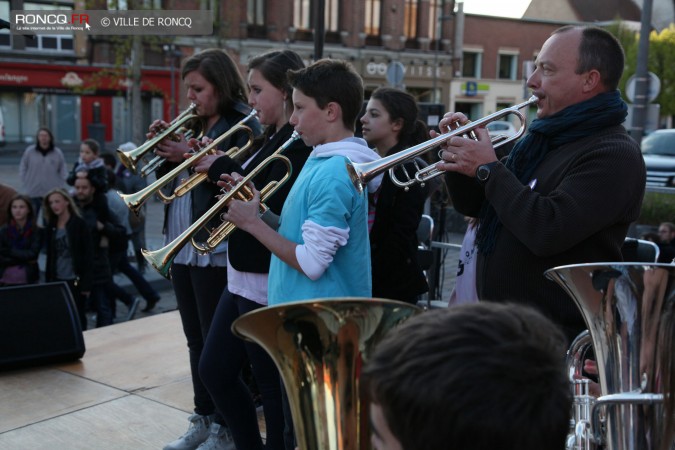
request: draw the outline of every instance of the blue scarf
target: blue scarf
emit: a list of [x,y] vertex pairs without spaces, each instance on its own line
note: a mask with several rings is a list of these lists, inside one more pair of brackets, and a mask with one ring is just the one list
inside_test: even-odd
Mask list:
[[[588,100],[568,107],[548,117],[534,120],[530,126],[528,132],[514,147],[507,159],[505,166],[515,174],[524,185],[530,182],[533,173],[549,152],[565,144],[576,141],[599,132],[605,128],[622,124],[627,114],[627,107],[618,90],[600,94]],[[476,239],[479,252],[485,254],[493,252],[496,237],[502,225],[489,201],[484,201],[480,215],[481,219]]]
[[9,223],[7,229],[7,234],[10,245],[11,248],[17,250],[24,250],[29,248],[30,244],[30,239],[33,233],[33,227],[32,220],[27,220],[25,225],[22,230],[17,226],[16,220],[12,218]]

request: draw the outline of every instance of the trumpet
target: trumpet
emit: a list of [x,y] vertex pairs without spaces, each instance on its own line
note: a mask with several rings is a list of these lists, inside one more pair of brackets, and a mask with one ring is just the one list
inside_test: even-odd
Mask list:
[[186,243],[191,242],[198,253],[205,254],[212,251],[236,229],[235,225],[230,222],[224,221],[218,226],[209,231],[209,236],[205,243],[196,242],[194,236],[203,228],[233,199],[248,201],[254,196],[247,184],[266,167],[277,160],[283,162],[286,166],[286,174],[280,180],[271,181],[260,190],[260,214],[266,212],[269,208],[263,203],[284,184],[290,179],[292,172],[292,167],[289,159],[280,154],[300,137],[295,131],[290,138],[272,154],[266,158],[248,174],[230,191],[221,196],[219,200],[203,215],[175,239],[164,247],[154,251],[142,250],[143,255],[150,265],[154,268],[163,276],[168,278],[171,265],[176,255]]
[[171,194],[167,195],[160,190],[177,177],[184,170],[195,164],[206,155],[215,153],[218,145],[224,140],[239,131],[243,131],[247,132],[249,138],[246,144],[240,148],[234,147],[227,152],[228,156],[232,156],[239,153],[247,150],[253,143],[253,134],[251,129],[244,124],[258,113],[254,110],[251,113],[227,131],[215,139],[209,144],[201,147],[188,159],[184,161],[165,175],[146,187],[135,193],[131,194],[124,194],[118,191],[118,193],[130,210],[137,214],[142,206],[152,195],[157,194],[163,202],[169,203],[174,199],[183,195],[188,192],[197,185],[206,179],[207,175],[202,173],[193,174],[187,179],[182,182]]
[[[189,107],[173,120],[167,128],[158,130],[156,135],[152,138],[147,140],[141,145],[135,149],[125,152],[120,149],[117,150],[118,157],[123,165],[133,172],[137,173],[137,166],[144,156],[153,150],[159,142],[167,138],[174,140],[178,140],[177,133],[181,132],[186,133],[192,133],[191,128],[184,125],[200,117],[195,113],[197,105],[192,102]],[[163,162],[163,158],[159,157],[155,157],[148,165],[142,169],[141,175],[145,176],[158,168]]]
[[526,132],[527,117],[519,110],[537,103],[538,99],[534,94],[525,102],[503,109],[478,120],[399,152],[372,162],[364,163],[347,163],[347,169],[354,185],[359,192],[363,192],[368,182],[388,169],[393,183],[398,186],[407,189],[415,183],[423,184],[429,180],[446,172],[437,166],[444,161],[440,161],[420,169],[408,180],[402,181],[395,176],[394,171],[395,167],[411,161],[455,136],[472,136],[474,130],[491,122],[505,117],[512,114],[519,118],[521,125],[515,135],[508,137],[497,137],[497,142],[492,144],[497,148],[519,138]]

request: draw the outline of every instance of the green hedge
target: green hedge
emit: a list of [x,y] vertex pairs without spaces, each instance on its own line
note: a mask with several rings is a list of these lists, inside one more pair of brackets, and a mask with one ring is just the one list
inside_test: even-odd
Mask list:
[[640,216],[637,222],[640,224],[657,226],[663,222],[675,222],[675,195],[667,193],[646,192],[644,198]]

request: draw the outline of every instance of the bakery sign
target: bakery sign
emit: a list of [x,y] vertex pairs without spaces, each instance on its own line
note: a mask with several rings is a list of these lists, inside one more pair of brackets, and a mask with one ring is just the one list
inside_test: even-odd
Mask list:
[[22,87],[32,89],[36,88],[59,89],[72,89],[81,87],[85,84],[86,72],[84,78],[81,71],[76,71],[66,67],[60,68],[52,66],[49,71],[42,66],[33,66],[25,67],[6,67],[0,68],[0,86],[7,86]]
[[81,86],[83,83],[82,77],[81,79],[76,72],[69,71],[61,79],[61,83],[63,86],[72,88]]

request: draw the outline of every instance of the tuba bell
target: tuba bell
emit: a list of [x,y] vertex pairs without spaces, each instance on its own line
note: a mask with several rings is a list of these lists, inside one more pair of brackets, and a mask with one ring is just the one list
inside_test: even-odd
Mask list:
[[342,299],[318,299],[262,308],[243,315],[232,324],[233,334],[257,343],[270,355],[280,372],[289,400],[298,448],[304,450],[365,450],[369,448],[368,404],[359,382],[360,370],[373,348],[389,330],[421,311],[417,306],[397,301],[379,299],[346,298]]
[[574,371],[579,375],[583,357],[579,357],[591,344],[595,355],[601,397],[589,400],[587,385],[575,385],[575,417],[567,448],[571,450],[593,450],[601,447],[611,450],[670,450],[673,446],[673,412],[675,403],[673,385],[673,361],[675,357],[675,318],[673,312],[675,305],[675,265],[660,264],[612,263],[598,263],[561,266],[548,270],[545,275],[560,285],[573,300],[581,312],[588,328],[587,335],[582,334],[574,342],[569,353],[570,376]]

